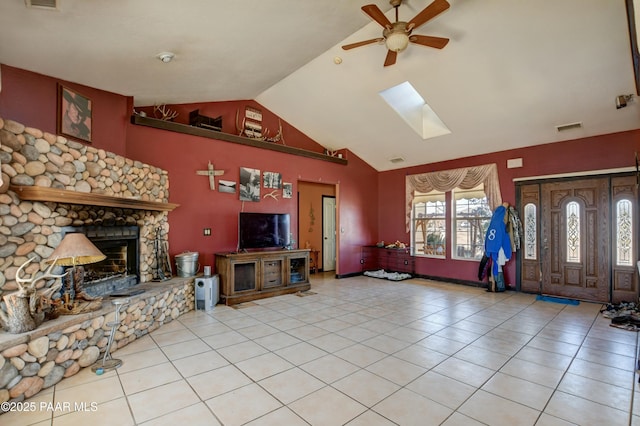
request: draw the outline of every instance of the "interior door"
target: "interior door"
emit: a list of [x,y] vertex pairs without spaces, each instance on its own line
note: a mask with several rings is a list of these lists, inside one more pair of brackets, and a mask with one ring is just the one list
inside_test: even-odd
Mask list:
[[541,184],[541,247],[542,293],[546,294],[607,303],[610,299],[610,257],[611,239],[610,226],[611,220],[609,196],[609,177],[593,178]]
[[322,255],[323,263],[323,271],[332,271],[336,269],[336,201],[335,197],[323,196],[322,200],[323,208],[323,251]]

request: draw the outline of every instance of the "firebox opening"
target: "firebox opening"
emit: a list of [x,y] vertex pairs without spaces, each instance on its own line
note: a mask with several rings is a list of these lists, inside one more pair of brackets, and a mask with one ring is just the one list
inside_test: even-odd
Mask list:
[[67,232],[80,232],[85,234],[91,241],[106,257],[103,261],[92,264],[84,265],[84,290],[91,296],[106,296],[112,293],[126,290],[139,283],[139,228],[135,226],[91,226],[73,227],[69,226],[62,229],[63,238]]

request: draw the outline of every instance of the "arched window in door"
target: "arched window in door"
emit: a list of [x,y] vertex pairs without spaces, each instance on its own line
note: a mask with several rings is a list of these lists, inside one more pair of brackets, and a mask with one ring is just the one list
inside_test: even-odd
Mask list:
[[627,199],[623,199],[616,202],[616,227],[615,231],[616,235],[616,246],[615,250],[616,256],[616,265],[621,266],[633,266],[633,221],[632,202]]

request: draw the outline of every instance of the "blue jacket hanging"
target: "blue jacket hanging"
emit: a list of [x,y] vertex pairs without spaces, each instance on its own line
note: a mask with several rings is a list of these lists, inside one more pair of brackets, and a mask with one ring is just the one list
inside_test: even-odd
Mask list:
[[485,254],[492,259],[492,268],[493,276],[497,276],[500,270],[500,266],[504,263],[504,258],[499,264],[499,257],[500,249],[503,250],[504,257],[508,260],[512,257],[512,248],[510,239],[504,219],[505,219],[506,210],[505,206],[502,205],[495,209],[485,236]]

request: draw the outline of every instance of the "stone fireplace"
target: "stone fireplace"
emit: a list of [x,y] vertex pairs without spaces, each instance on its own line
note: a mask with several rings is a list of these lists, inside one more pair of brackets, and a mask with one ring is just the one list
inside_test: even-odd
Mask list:
[[[152,281],[157,264],[154,248],[154,238],[168,239],[168,212],[177,206],[168,202],[168,174],[164,170],[52,134],[28,127],[14,121],[0,119],[0,164],[4,183],[0,188],[0,294],[18,289],[15,279],[18,268],[31,257],[35,260],[24,271],[29,274],[39,271],[40,262],[48,258],[71,227],[93,233],[99,243],[109,246],[108,250],[118,250],[109,239],[109,230],[122,234],[122,229],[136,229],[138,244],[134,260],[127,249],[127,270],[121,272],[141,283]],[[104,270],[91,273],[104,274]]]

